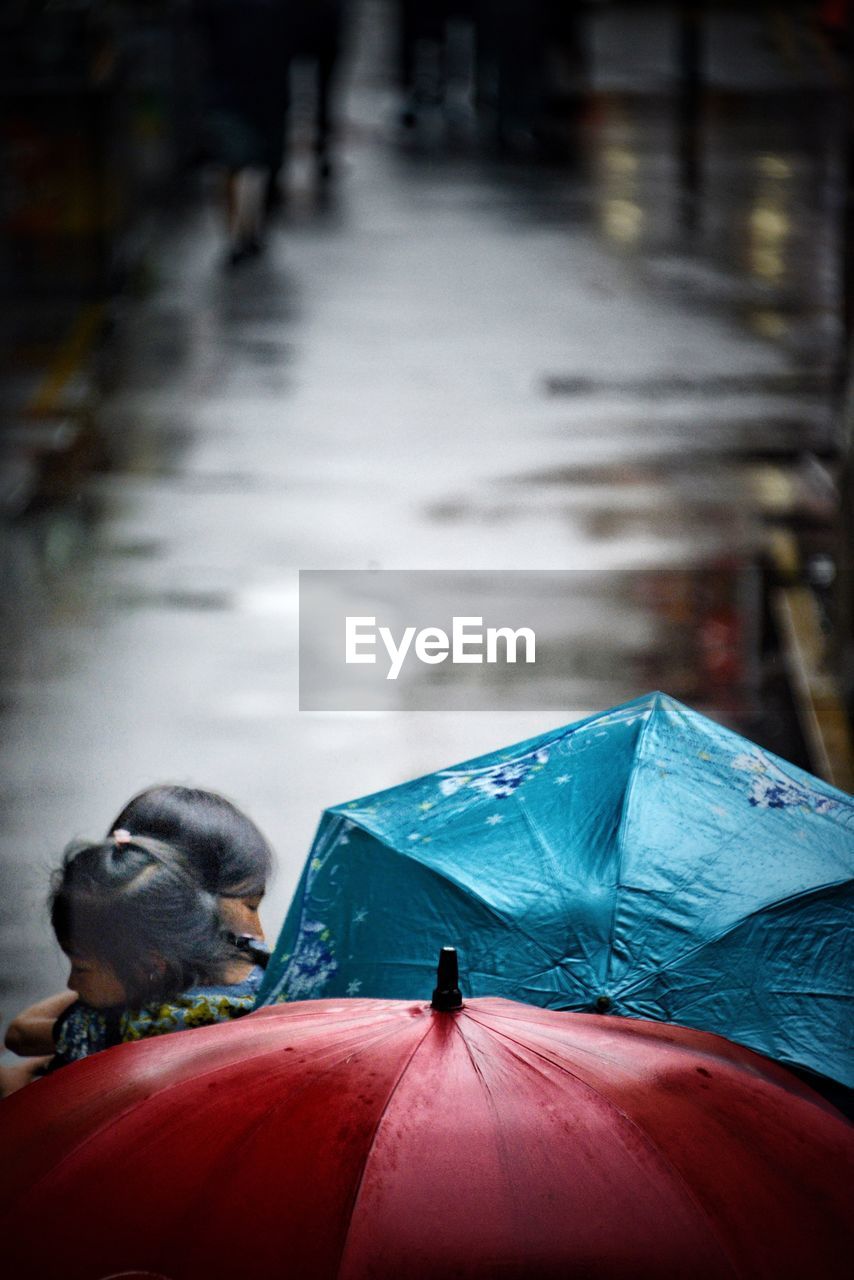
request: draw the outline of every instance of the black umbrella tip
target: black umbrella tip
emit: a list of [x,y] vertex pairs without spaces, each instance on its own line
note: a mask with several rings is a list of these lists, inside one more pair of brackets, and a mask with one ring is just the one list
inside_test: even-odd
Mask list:
[[455,948],[446,946],[441,949],[438,962],[436,986],[433,992],[431,1006],[434,1010],[447,1012],[460,1009],[464,1005],[459,987],[458,964],[457,952]]

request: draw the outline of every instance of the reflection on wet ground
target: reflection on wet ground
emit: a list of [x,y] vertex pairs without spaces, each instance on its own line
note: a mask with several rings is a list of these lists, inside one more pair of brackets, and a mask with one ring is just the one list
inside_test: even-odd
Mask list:
[[[766,646],[761,590],[767,534],[781,518],[828,523],[827,500],[812,461],[835,453],[840,132],[837,98],[812,66],[795,76],[756,16],[715,14],[707,52],[708,93],[695,137],[694,189],[685,193],[684,146],[672,84],[670,9],[638,22],[631,8],[606,7],[594,20],[592,88],[577,123],[579,162],[567,170],[496,164],[475,152],[398,150],[391,99],[379,74],[384,6],[364,6],[334,210],[313,216],[311,200],[298,190],[261,259],[227,276],[211,189],[204,184],[158,235],[144,296],[122,303],[86,402],[99,434],[62,496],[18,516],[6,541],[2,757],[5,801],[2,832],[4,1012],[60,978],[40,904],[48,865],[71,835],[99,832],[127,795],[154,780],[194,781],[234,796],[271,835],[282,862],[266,920],[276,930],[321,808],[556,725],[659,686],[794,757],[802,752]],[[555,651],[553,709],[535,712],[297,713],[298,568],[613,570],[613,589],[579,612],[585,627]]]

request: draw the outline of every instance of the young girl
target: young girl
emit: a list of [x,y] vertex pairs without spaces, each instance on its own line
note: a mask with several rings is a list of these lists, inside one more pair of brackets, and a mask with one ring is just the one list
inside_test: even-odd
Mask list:
[[[215,792],[174,785],[159,785],[144,790],[127,803],[110,826],[110,831],[127,831],[133,836],[155,838],[179,849],[203,887],[217,898],[221,926],[252,960],[265,965],[267,957],[263,931],[258,913],[272,866],[272,850],[257,826],[231,802]],[[54,1022],[77,1000],[77,992],[67,989],[33,1005],[14,1018],[6,1033],[6,1047],[20,1056],[35,1058],[54,1053]],[[13,1068],[6,1091],[25,1082],[26,1073]]]
[[149,788],[135,796],[117,815],[110,828],[162,840],[181,849],[192,865],[204,888],[217,897],[223,926],[237,936],[246,935],[264,942],[264,935],[258,913],[272,867],[272,850],[258,827],[244,814],[221,795],[200,789],[171,785],[160,785]]
[[201,887],[187,858],[174,846],[119,830],[105,843],[69,847],[54,878],[50,917],[58,942],[70,961],[69,985],[78,998],[61,1013],[53,1028],[55,1051],[50,1070],[122,1042],[232,1019],[250,1010],[263,973],[223,935],[215,898]]

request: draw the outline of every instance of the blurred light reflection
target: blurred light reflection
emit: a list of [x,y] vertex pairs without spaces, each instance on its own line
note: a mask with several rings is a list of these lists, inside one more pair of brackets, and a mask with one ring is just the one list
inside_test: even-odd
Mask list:
[[603,148],[600,159],[600,177],[602,186],[601,209],[601,221],[603,229],[607,236],[621,245],[628,246],[638,241],[643,232],[645,219],[644,212],[637,200],[638,188],[639,156],[626,145],[611,145]]
[[757,166],[760,176],[754,200],[747,217],[748,242],[747,247],[748,267],[752,274],[771,284],[780,284],[787,271],[792,230],[791,209],[791,191],[787,181],[792,177],[792,165],[781,156],[771,153],[763,153],[757,157]]

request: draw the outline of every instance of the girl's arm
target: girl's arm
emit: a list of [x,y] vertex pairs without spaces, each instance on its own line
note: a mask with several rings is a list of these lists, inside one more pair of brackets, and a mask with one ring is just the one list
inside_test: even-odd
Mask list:
[[18,1014],[9,1025],[5,1038],[6,1048],[20,1056],[32,1056],[52,1054],[54,1050],[53,1027],[60,1015],[78,999],[77,993],[70,990],[65,990],[35,1004]]
[[26,1062],[11,1067],[0,1066],[0,1099],[7,1097],[29,1083],[49,1065],[52,1060],[50,1057],[29,1058]]

